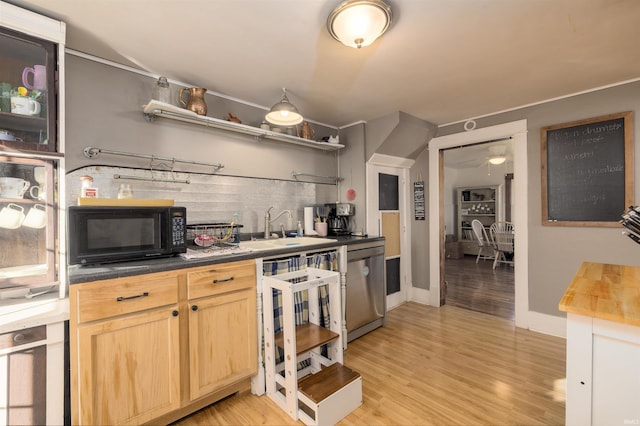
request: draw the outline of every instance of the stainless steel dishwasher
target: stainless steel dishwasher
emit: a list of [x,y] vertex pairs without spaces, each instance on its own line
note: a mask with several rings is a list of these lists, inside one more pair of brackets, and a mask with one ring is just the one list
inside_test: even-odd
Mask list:
[[386,296],[385,251],[384,240],[347,245],[346,299],[346,315],[347,341],[351,341],[385,324]]

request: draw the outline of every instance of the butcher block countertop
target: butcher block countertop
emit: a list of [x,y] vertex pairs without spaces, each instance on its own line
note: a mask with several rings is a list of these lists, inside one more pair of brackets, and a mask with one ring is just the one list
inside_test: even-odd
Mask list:
[[563,296],[559,304],[559,309],[563,311],[627,324],[640,326],[640,267],[588,262],[583,262]]

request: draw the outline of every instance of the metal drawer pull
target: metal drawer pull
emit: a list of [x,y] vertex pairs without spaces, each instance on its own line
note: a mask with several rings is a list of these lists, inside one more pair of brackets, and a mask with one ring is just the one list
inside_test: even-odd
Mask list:
[[116,299],[119,303],[121,301],[135,299],[143,297],[149,296],[149,294],[148,292],[144,292],[144,293],[137,295],[125,297],[124,297],[121,296]]
[[234,279],[233,275],[232,277],[224,279],[215,279],[213,280],[213,284],[229,282],[234,280]]

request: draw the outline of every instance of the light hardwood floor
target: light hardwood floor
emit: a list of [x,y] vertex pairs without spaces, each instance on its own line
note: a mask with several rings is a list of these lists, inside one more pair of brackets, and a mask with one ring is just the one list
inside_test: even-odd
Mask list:
[[[409,302],[389,312],[387,326],[376,330],[350,343],[345,354],[345,364],[361,373],[363,380],[363,405],[338,424],[345,425],[564,425],[565,340],[514,327],[512,321],[451,306],[436,308]],[[301,424],[292,420],[266,396],[258,397],[247,391],[213,405],[180,421],[177,425],[282,425]]]

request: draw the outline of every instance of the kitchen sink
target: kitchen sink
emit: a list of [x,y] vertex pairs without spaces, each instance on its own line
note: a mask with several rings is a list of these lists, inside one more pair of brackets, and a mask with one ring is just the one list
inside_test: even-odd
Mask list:
[[301,247],[327,243],[337,242],[336,239],[312,237],[297,237],[295,238],[269,239],[265,239],[250,241],[244,241],[240,242],[240,247],[256,251],[281,249],[291,247]]

